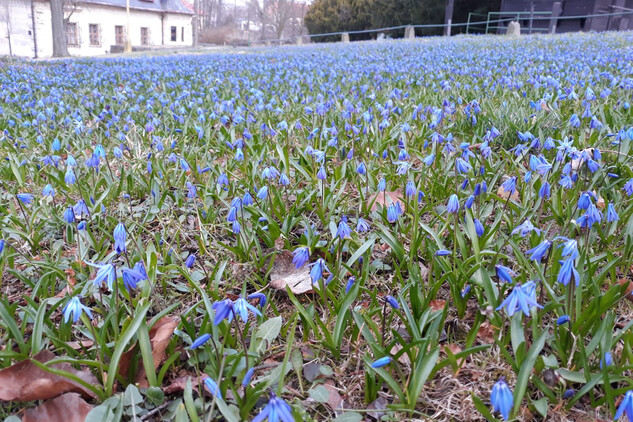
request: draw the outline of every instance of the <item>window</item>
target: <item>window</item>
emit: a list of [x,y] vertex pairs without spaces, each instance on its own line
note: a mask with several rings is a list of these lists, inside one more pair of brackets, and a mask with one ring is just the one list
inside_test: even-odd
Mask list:
[[176,40],[177,42],[177,27],[175,26],[171,26],[171,41],[175,42]]
[[100,28],[98,24],[89,24],[89,35],[90,45],[93,46],[100,46],[100,32],[99,30]]
[[123,45],[124,43],[124,31],[123,26],[121,26],[117,25],[116,27],[115,25],[115,44],[118,45]]
[[185,29],[183,26],[181,29],[181,41],[184,42],[184,35]]
[[67,44],[71,46],[75,46],[79,45],[78,38],[77,28],[77,24],[75,23],[67,23],[66,27],[67,43]]
[[149,45],[149,28],[145,27],[142,27],[141,30],[141,45]]

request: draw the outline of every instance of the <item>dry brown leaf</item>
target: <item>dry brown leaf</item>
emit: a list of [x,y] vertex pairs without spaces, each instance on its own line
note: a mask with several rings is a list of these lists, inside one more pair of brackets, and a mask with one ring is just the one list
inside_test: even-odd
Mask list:
[[[403,353],[398,359],[399,362],[406,365],[410,365],[411,363],[410,359],[407,353]],[[403,349],[403,348],[400,344],[396,343],[392,348],[390,352],[391,355],[393,356]]]
[[329,391],[329,397],[327,403],[333,411],[340,410],[342,407],[343,400],[339,393],[337,388],[334,386],[334,382],[331,380],[327,380],[323,386]]
[[520,202],[520,199],[518,190],[515,190],[510,196],[510,192],[505,190],[504,186],[499,186],[497,193],[498,196],[504,200],[507,200],[509,196],[511,200],[515,202]]
[[[33,364],[32,360],[45,363],[57,357],[49,350],[43,350],[32,358],[17,363],[0,371],[0,400],[9,401],[29,401],[49,399],[68,392],[76,392],[87,398],[96,398],[95,394],[81,385],[67,378],[43,370]],[[51,367],[69,372],[90,384],[98,385],[98,381],[92,373],[75,369],[69,363],[57,363]]]
[[434,300],[429,301],[429,307],[434,311],[443,311],[446,303],[446,300],[438,299]]
[[24,422],[39,422],[43,421],[54,422],[84,422],[88,414],[93,407],[81,398],[78,393],[67,393],[50,400],[34,408],[27,409],[22,420]]
[[371,207],[371,211],[377,211],[381,207],[387,207],[392,204],[400,203],[400,207],[404,210],[404,205],[402,193],[402,189],[398,189],[395,191],[386,191],[371,195],[368,199],[367,204]]
[[94,345],[94,341],[90,340],[84,340],[82,341],[73,341],[67,342],[68,345],[75,350],[82,350],[82,349],[91,347]]
[[477,332],[477,336],[483,343],[488,344],[493,344],[495,341],[495,328],[491,325],[489,321],[485,321],[485,322],[481,324]]
[[184,391],[186,384],[188,379],[191,379],[192,389],[196,390],[199,384],[197,377],[193,376],[181,376],[170,381],[169,385],[161,388],[165,394],[175,394]]
[[278,290],[286,292],[286,286],[289,286],[292,293],[296,295],[311,292],[313,291],[312,280],[307,266],[297,269],[293,263],[293,254],[289,251],[285,250],[276,255],[271,273],[271,277],[270,286]]

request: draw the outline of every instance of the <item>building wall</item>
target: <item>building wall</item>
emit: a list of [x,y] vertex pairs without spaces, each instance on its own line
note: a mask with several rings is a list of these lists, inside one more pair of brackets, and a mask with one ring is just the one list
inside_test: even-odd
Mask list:
[[[191,15],[175,14],[167,14],[163,20],[164,40],[164,45],[174,46],[183,45],[193,45],[193,33],[192,17]],[[176,28],[176,41],[171,41],[171,28],[175,26]]]
[[[122,8],[84,3],[79,5],[72,13],[69,20],[69,24],[76,24],[77,32],[77,45],[67,45],[70,56],[85,56],[102,55],[110,52],[111,46],[116,44],[115,26],[123,26],[124,40],[127,26],[127,14],[125,8]],[[192,15],[130,9],[130,39],[133,47],[141,46],[141,28],[148,28],[148,47],[165,46],[192,46]],[[5,2],[11,2],[12,40],[13,54],[26,57],[34,57],[33,39],[32,30],[31,0],[0,0],[0,16],[2,16]],[[53,52],[50,6],[48,0],[33,0],[33,8],[35,19],[35,35],[37,39],[37,57],[51,57]],[[4,22],[0,17],[0,55],[9,55],[9,49]],[[90,38],[90,24],[98,25],[98,43],[92,44]],[[171,26],[176,27],[176,41],[171,40]]]
[[31,5],[30,0],[0,0],[0,55],[10,55],[28,57],[33,57],[33,42]]

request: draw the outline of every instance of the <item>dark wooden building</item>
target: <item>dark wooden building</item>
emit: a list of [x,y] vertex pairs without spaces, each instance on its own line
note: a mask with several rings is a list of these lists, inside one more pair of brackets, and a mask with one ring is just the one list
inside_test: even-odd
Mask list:
[[[501,0],[501,19],[517,17],[522,27],[522,32],[528,32],[530,27],[530,17],[533,16],[531,24],[533,32],[554,32],[558,33],[584,31],[629,30],[633,30],[633,0]],[[577,17],[591,15],[605,15],[610,14],[612,16],[586,17]],[[503,22],[506,27],[507,22]]]

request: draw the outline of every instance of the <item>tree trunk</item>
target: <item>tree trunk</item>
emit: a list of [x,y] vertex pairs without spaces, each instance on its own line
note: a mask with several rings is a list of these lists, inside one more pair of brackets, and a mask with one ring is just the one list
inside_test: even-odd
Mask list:
[[67,45],[67,39],[64,21],[63,0],[50,0],[52,30],[53,52],[53,57],[62,57],[69,56]]
[[192,43],[193,47],[198,47],[199,39],[199,13],[200,9],[199,4],[199,0],[194,0],[194,9],[193,24]]

